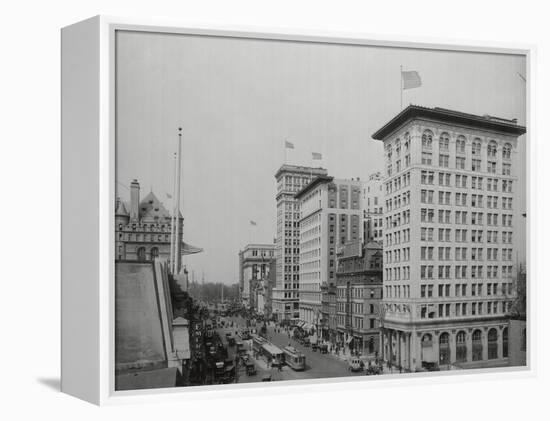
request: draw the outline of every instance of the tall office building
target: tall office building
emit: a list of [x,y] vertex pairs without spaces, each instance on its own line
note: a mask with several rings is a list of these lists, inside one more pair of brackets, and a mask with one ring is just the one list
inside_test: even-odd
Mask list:
[[370,175],[368,180],[363,187],[363,199],[364,237],[367,239],[381,242],[383,239],[383,197],[384,199],[383,182],[384,177],[381,172],[377,172]]
[[329,290],[336,285],[337,249],[343,247],[346,242],[353,241],[359,241],[363,240],[361,197],[362,187],[361,180],[338,180],[328,176],[319,176],[297,193],[295,197],[299,200],[300,210],[300,296],[299,300],[300,314],[300,319],[319,332],[323,328],[330,324],[330,308],[325,309],[328,313],[323,316],[323,293],[328,294]]
[[517,175],[519,168],[517,149],[518,137],[526,132],[515,120],[467,114],[440,108],[409,106],[374,134],[373,138],[384,142],[385,168],[383,307],[381,349],[386,360],[413,371],[436,366],[446,369],[454,365],[465,367],[485,367],[508,364],[508,313],[514,296],[515,254],[513,243],[520,212],[515,193],[519,188]]
[[277,185],[276,201],[277,205],[277,232],[275,252],[276,264],[276,284],[272,294],[272,316],[279,320],[295,320],[299,318],[299,309],[298,305],[299,293],[299,262],[300,246],[299,223],[300,218],[299,203],[294,195],[308,184],[314,178],[320,176],[326,176],[327,172],[325,169],[283,164],[275,174]]

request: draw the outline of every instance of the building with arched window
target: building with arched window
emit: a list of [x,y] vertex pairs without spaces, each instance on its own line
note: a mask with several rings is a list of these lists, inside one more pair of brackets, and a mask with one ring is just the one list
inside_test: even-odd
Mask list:
[[[407,370],[415,371],[438,366],[443,370],[454,366],[467,368],[509,365],[508,324],[511,306],[515,296],[513,281],[516,272],[514,242],[518,214],[516,192],[522,187],[517,185],[518,162],[517,151],[518,138],[527,131],[514,120],[475,115],[439,108],[428,108],[410,105],[374,134],[373,138],[384,142],[385,162],[383,231],[384,251],[381,351],[384,359]],[[409,142],[410,165],[397,167],[397,160],[403,157],[393,153],[396,140],[405,138],[405,133]]]
[[[127,260],[132,261],[150,261],[160,258],[169,261],[170,257],[172,220],[171,214],[152,191],[140,201],[140,187],[137,180],[133,180],[130,186],[130,202],[124,202],[117,197],[115,215],[115,259],[121,261]],[[182,240],[180,250],[182,255],[198,253],[203,249],[191,246]],[[180,238],[183,238],[183,217],[180,213]]]

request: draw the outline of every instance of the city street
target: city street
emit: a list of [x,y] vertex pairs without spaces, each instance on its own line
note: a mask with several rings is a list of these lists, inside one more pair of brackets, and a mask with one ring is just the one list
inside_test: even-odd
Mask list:
[[[348,368],[348,363],[334,355],[330,354],[322,354],[318,351],[314,352],[310,347],[306,348],[293,339],[289,339],[288,335],[284,330],[280,333],[276,333],[274,326],[267,326],[267,339],[275,345],[282,349],[290,344],[304,354],[306,358],[306,368],[302,371],[295,371],[287,365],[283,366],[280,372],[278,368],[268,368],[264,360],[261,358],[257,359],[251,358],[256,366],[257,374],[253,376],[248,376],[244,373],[244,369],[241,366],[237,378],[238,383],[261,381],[265,374],[270,373],[272,377],[272,381],[309,379],[322,378],[328,378],[365,375],[365,371],[357,372],[351,372]],[[220,333],[230,331],[234,332],[246,326],[246,322],[243,318],[237,317],[231,317],[227,319],[234,323],[234,327],[229,329],[219,329]],[[260,324],[255,327],[259,330]]]

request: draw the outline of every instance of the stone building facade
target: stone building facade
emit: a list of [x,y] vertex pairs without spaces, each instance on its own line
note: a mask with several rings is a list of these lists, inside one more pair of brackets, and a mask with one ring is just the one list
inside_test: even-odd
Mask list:
[[380,327],[380,306],[382,298],[382,243],[371,241],[365,244],[360,241],[346,243],[338,256],[338,266],[336,276],[336,296],[337,344],[364,356],[376,357],[379,351]]
[[[300,279],[300,319],[317,331],[324,330],[330,330],[331,318],[335,316],[335,310],[330,308],[335,303],[329,295],[334,292],[334,288],[336,284],[337,250],[349,241],[361,241],[363,237],[361,198],[361,182],[357,180],[338,180],[328,176],[320,176],[315,179],[295,195],[300,205]],[[322,337],[328,340],[326,332]]]
[[[171,214],[151,190],[141,201],[140,196],[140,186],[138,180],[133,180],[130,186],[130,202],[124,202],[117,198],[116,202],[115,219],[115,260],[150,261],[159,258],[170,261],[171,235]],[[181,255],[194,254],[202,251],[202,249],[191,246],[182,241],[180,249]],[[180,238],[183,238],[183,218],[180,213]]]
[[507,364],[508,316],[514,293],[512,286],[515,272],[514,251],[515,232],[520,216],[517,201],[519,163],[517,157],[518,137],[526,132],[515,120],[467,114],[446,109],[409,106],[374,134],[372,138],[383,141],[385,154],[384,209],[384,297],[382,309],[382,349],[384,358],[393,364],[414,371],[434,367],[449,368],[453,365],[463,367],[487,367]]
[[241,302],[248,308],[257,309],[257,295],[256,291],[259,281],[268,277],[270,273],[271,263],[275,258],[275,248],[274,244],[248,244],[239,253],[239,287]]
[[273,290],[272,301],[272,309],[273,317],[278,320],[299,320],[299,309],[300,237],[299,224],[300,216],[299,201],[295,198],[295,194],[307,185],[314,177],[327,175],[327,171],[322,168],[315,168],[285,164],[280,167],[275,176],[277,184],[276,202],[277,210],[277,228],[275,255],[276,261],[276,284]]
[[368,180],[363,187],[363,197],[364,237],[374,241],[383,241],[383,205],[384,191],[383,192],[384,183],[383,182],[384,178],[381,172],[377,172],[370,175]]

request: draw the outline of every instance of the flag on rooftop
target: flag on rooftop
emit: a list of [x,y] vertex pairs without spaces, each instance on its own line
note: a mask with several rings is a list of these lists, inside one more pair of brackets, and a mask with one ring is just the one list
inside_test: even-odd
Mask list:
[[294,149],[294,144],[290,142],[285,140],[285,148],[290,149]]
[[255,221],[251,220],[250,219],[250,224],[254,226],[258,225],[257,224]]
[[410,89],[420,87],[422,84],[420,76],[418,72],[416,71],[402,71],[403,88],[401,89]]
[[172,199],[172,195],[168,193],[166,193],[167,198]]
[[312,152],[312,159],[315,160],[322,160],[322,154],[317,152]]

